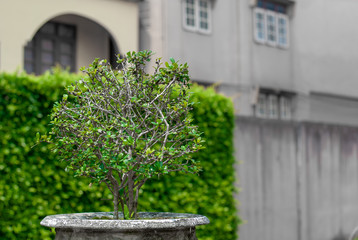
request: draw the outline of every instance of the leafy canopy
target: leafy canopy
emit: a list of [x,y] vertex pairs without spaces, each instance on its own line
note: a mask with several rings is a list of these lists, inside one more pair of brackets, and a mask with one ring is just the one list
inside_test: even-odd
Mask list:
[[125,59],[117,59],[121,67],[121,71],[114,71],[106,61],[97,59],[86,69],[81,69],[86,73],[86,77],[66,88],[67,93],[63,95],[62,101],[55,104],[51,117],[52,130],[48,135],[38,136],[39,140],[53,143],[53,150],[62,156],[64,160],[68,161],[68,169],[73,170],[76,176],[86,176],[98,183],[105,182],[113,194],[115,211],[119,214],[116,206],[120,203],[123,211],[128,213],[129,218],[136,217],[138,197],[138,191],[148,178],[174,172],[195,173],[199,171],[198,163],[190,154],[203,148],[201,134],[193,123],[189,113],[193,105],[189,100],[189,91],[190,85],[187,64],[179,64],[172,58],[163,66],[158,58],[156,62],[153,74],[147,74],[145,66],[150,60],[152,54],[149,50],[141,52],[128,52]]

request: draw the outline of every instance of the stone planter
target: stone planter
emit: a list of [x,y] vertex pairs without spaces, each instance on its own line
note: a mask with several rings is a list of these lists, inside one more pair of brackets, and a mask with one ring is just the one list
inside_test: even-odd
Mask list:
[[114,239],[123,240],[196,240],[195,227],[198,225],[208,224],[209,220],[204,216],[191,214],[173,213],[139,213],[140,220],[112,220],[92,219],[95,218],[108,217],[113,219],[113,212],[108,213],[104,212],[99,212],[95,213],[87,213],[65,214],[53,215],[45,217],[41,222],[41,226],[51,227],[55,228],[56,234],[56,240],[110,240]]

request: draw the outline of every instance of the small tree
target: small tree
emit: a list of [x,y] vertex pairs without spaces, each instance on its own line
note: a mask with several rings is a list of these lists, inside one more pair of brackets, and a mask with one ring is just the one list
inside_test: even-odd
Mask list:
[[61,102],[55,104],[51,116],[52,131],[38,140],[53,143],[53,151],[58,152],[68,163],[68,168],[73,170],[76,176],[85,176],[91,178],[93,182],[98,183],[104,182],[113,194],[114,216],[118,220],[118,210],[120,206],[125,218],[137,218],[138,191],[149,178],[173,172],[195,173],[199,170],[198,163],[192,158],[190,154],[202,148],[202,141],[197,126],[192,125],[189,112],[192,106],[189,100],[189,77],[187,64],[182,65],[172,59],[162,67],[160,59],[156,61],[153,74],[148,74],[145,69],[145,64],[150,61],[152,53],[148,51],[138,52],[128,52],[125,59],[117,59],[121,67],[121,71],[113,71],[110,65],[104,60],[100,61],[96,59],[87,69],[80,69],[86,73],[86,77],[66,88],[67,93],[63,97]]

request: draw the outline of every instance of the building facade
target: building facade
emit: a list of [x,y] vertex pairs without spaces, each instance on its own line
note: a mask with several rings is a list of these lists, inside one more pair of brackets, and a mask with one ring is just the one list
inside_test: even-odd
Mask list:
[[194,0],[143,0],[140,5],[140,49],[150,49],[167,60],[171,57],[189,64],[192,80],[204,85],[214,84],[218,90],[233,99],[237,116],[235,135],[235,156],[238,162],[237,171],[240,204],[239,208],[240,216],[248,222],[239,227],[239,239],[289,239],[306,240],[347,239],[357,224],[357,181],[358,148],[357,144],[358,108],[358,52],[356,47],[358,32],[353,26],[357,19],[358,2],[354,0]]
[[336,123],[346,125],[357,125],[358,113],[358,90],[357,71],[355,65],[358,55],[356,44],[358,36],[352,25],[358,18],[354,12],[358,7],[358,3],[353,0],[342,1],[328,0],[211,0],[177,0],[173,1],[157,0],[146,0],[141,3],[141,49],[152,49],[158,56],[173,57],[189,63],[192,79],[203,84],[218,84],[218,90],[234,98],[237,115],[274,119]]
[[40,74],[57,64],[65,67],[69,67],[71,71],[76,71],[83,66],[88,66],[94,58],[105,58],[115,62],[115,53],[138,49],[139,37],[139,17],[137,1],[105,0],[57,0],[53,1],[39,0],[32,1],[20,0],[9,1],[5,0],[0,0],[0,71],[14,71],[18,69],[24,69],[30,73]]
[[114,62],[116,53],[142,49],[150,49],[165,59],[172,57],[189,63],[192,80],[206,85],[217,84],[218,90],[233,98],[237,115],[274,119],[324,122],[348,125],[357,125],[358,111],[358,97],[355,61],[358,57],[355,49],[358,36],[351,24],[358,20],[354,13],[358,3],[353,0],[342,1],[338,3],[334,0],[227,0],[177,0],[173,1],[157,0],[132,1],[128,0],[78,0],[50,1],[40,0],[32,1],[16,0],[12,1],[0,0],[0,50],[0,71],[12,71],[24,68],[27,72],[41,74],[56,63],[75,71],[87,65],[95,58],[106,58]]

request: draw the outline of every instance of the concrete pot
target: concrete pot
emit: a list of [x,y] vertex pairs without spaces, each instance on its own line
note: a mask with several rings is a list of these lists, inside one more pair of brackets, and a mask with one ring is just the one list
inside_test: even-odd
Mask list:
[[197,240],[194,228],[198,225],[208,224],[209,220],[204,216],[192,214],[172,213],[139,213],[140,220],[112,220],[92,219],[102,217],[113,218],[113,212],[97,212],[95,213],[87,213],[65,214],[53,215],[45,217],[40,224],[43,226],[55,228],[56,234],[56,240],[110,240],[114,239],[123,240]]

